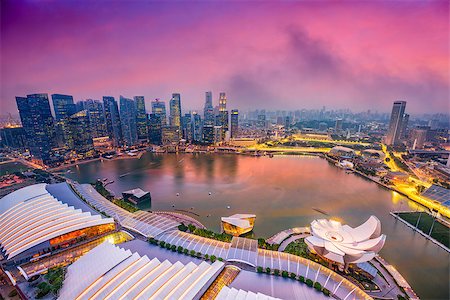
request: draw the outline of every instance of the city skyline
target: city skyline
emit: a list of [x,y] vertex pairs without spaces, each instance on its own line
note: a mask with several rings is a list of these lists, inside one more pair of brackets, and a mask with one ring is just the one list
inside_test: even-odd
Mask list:
[[[225,91],[234,108],[245,110],[253,107],[284,110],[320,108],[351,108],[357,111],[372,110],[388,112],[392,101],[406,100],[411,114],[449,111],[448,36],[448,5],[439,2],[419,3],[384,2],[380,5],[361,3],[324,5],[307,2],[273,4],[269,3],[235,3],[228,5],[221,3],[150,3],[136,2],[129,5],[114,2],[106,7],[100,4],[86,6],[68,2],[49,5],[6,1],[2,3],[2,76],[1,111],[16,114],[15,96],[37,93],[74,95],[75,101],[111,95],[144,96],[148,100],[159,97],[168,103],[171,93],[180,93],[189,107],[201,110],[204,102],[204,91],[214,90],[214,101],[220,91]],[[21,47],[29,43],[36,47]]]

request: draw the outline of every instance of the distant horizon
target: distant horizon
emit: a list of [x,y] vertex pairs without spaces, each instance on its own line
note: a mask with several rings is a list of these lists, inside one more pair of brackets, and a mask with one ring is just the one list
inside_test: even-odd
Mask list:
[[397,99],[408,101],[408,113],[417,114],[450,111],[449,6],[445,1],[312,2],[308,1],[286,2],[159,2],[135,1],[131,2],[109,1],[14,1],[6,0],[1,2],[1,53],[2,57],[0,107],[1,112],[16,112],[15,96],[25,95],[29,91],[45,91],[49,94],[60,93],[75,95],[74,101],[88,98],[99,99],[104,95],[137,94],[144,95],[148,100],[158,97],[166,101],[174,90],[180,92],[184,103],[194,107],[203,107],[204,97],[203,87],[209,87],[218,98],[218,91],[226,91],[232,107],[243,111],[258,107],[269,110],[293,110],[297,108],[314,109],[317,105],[336,108],[347,107],[355,111],[373,110],[389,112]]

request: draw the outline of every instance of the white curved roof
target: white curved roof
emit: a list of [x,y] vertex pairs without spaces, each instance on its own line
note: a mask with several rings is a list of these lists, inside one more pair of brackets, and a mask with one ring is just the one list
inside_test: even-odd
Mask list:
[[256,215],[252,214],[235,214],[229,217],[222,217],[220,221],[225,222],[243,229],[252,228],[252,225],[251,225],[249,220],[247,219],[252,219],[256,218]]
[[311,236],[304,239],[310,249],[323,256],[329,259],[343,264],[348,263],[356,263],[365,262],[373,259],[383,246],[385,242],[386,236],[381,233],[381,224],[378,218],[371,216],[365,223],[355,228],[353,228],[347,225],[343,225],[338,221],[322,219],[318,220],[314,220],[311,224]]
[[275,300],[280,298],[276,298],[260,293],[256,293],[249,291],[245,291],[241,289],[239,289],[231,288],[225,285],[220,291],[216,298],[216,300],[248,300],[246,299],[253,300]]
[[217,261],[212,264],[204,262],[198,265],[191,262],[185,265],[179,262],[173,264],[168,261],[161,262],[156,258],[151,260],[146,256],[141,257],[138,253],[133,253],[105,242],[87,253],[69,267],[63,286],[60,292],[59,299],[147,299],[193,299],[213,278],[225,265],[221,262]]
[[46,184],[36,184],[15,191],[0,199],[0,245],[7,257],[9,259],[41,243],[64,234],[77,230],[93,226],[105,224],[114,223],[112,218],[104,219],[99,215],[93,215],[89,212],[83,212],[58,200],[49,193],[46,188]]

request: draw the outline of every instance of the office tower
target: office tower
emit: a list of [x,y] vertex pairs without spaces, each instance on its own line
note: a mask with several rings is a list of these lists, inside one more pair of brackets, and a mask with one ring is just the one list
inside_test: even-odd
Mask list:
[[174,126],[166,126],[162,128],[162,144],[165,145],[176,145],[179,143],[180,139],[180,127]]
[[222,126],[214,126],[213,133],[214,131],[214,144],[216,144],[221,143],[224,139],[223,129]]
[[93,140],[91,134],[89,118],[87,110],[83,110],[72,115],[68,119],[68,127],[69,131],[68,136],[68,147],[79,155],[86,155],[93,154],[94,149],[93,144]]
[[137,117],[136,106],[135,102],[131,99],[120,96],[120,117],[122,129],[122,136],[124,143],[128,146],[134,145],[138,142],[137,129],[137,123],[136,121]]
[[52,153],[51,149],[56,145],[54,122],[53,117],[51,113],[50,106],[47,94],[32,94],[25,97],[16,97],[16,100],[23,128],[24,128],[26,137],[26,143],[33,158],[44,163],[48,163],[51,159]]
[[340,133],[342,131],[343,127],[343,119],[336,119],[335,124],[335,131],[336,133]]
[[56,94],[52,94],[51,96],[53,104],[55,114],[55,118],[57,122],[58,122],[67,118],[68,118],[76,112],[76,105],[74,104],[73,97],[69,95]]
[[169,104],[170,108],[170,113],[169,122],[170,126],[175,127],[181,128],[181,98],[179,93],[173,93]]
[[291,120],[292,120],[291,116],[287,116],[285,117],[285,121],[284,125],[285,129],[290,129],[291,125]]
[[239,113],[237,109],[233,109],[232,111],[231,109],[231,130],[230,134],[231,138],[235,138],[238,136],[239,120]]
[[214,142],[214,127],[216,126],[210,125],[206,125],[204,126],[203,127],[203,143],[208,144],[213,144]]
[[226,95],[224,92],[221,92],[219,95],[219,112],[226,111],[227,100]]
[[263,112],[257,116],[257,127],[260,128],[266,128],[266,118],[265,111],[261,111]]
[[208,91],[210,92],[206,92],[205,97],[204,116],[204,124],[207,125],[214,125],[215,120],[214,113],[214,108],[212,102],[212,92]]
[[153,113],[149,115],[148,124],[148,126],[149,140],[151,144],[160,145],[162,144],[162,124],[161,117],[159,114]]
[[410,137],[410,139],[412,146],[413,149],[423,149],[424,144],[426,141],[428,131],[427,127],[419,127],[411,130]]
[[400,144],[401,140],[402,122],[403,122],[404,114],[406,106],[406,101],[396,101],[393,105],[390,121],[388,131],[385,140],[386,145],[396,145]]
[[96,138],[103,137],[108,135],[106,128],[106,124],[103,105],[101,101],[89,99],[84,102],[84,106],[87,111],[90,126],[90,130],[92,138]]
[[108,96],[104,96],[103,99],[104,112],[106,124],[106,128],[108,136],[112,139],[114,145],[119,146],[122,140],[122,131],[120,117],[117,103],[114,97]]
[[134,99],[136,106],[136,120],[137,132],[137,136],[139,140],[147,140],[148,136],[147,121],[147,116],[145,107],[145,103],[144,96],[135,96]]
[[0,129],[0,146],[2,147],[16,149],[24,149],[26,146],[26,138],[24,129],[20,126],[7,126],[5,127]]
[[160,117],[162,126],[167,126],[167,122],[166,109],[165,102],[158,99],[155,99],[155,100],[151,102],[152,109],[152,113],[157,115]]
[[404,114],[402,122],[401,130],[401,134],[400,138],[403,139],[405,139],[407,136],[407,128],[409,120],[409,114]]
[[189,112],[182,117],[182,133],[183,139],[185,139],[189,143],[193,141],[193,131],[192,116]]
[[202,139],[202,121],[200,116],[197,112],[193,112],[192,116],[193,118],[193,140],[196,142],[200,142]]

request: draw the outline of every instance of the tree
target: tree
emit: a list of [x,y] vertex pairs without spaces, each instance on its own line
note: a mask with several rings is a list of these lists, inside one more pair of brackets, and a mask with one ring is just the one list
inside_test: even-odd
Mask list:
[[188,255],[189,250],[188,249],[184,249],[183,252],[185,255]]
[[176,245],[172,245],[171,247],[171,251],[175,252],[177,248]]
[[323,287],[322,291],[324,295],[329,296],[330,296],[331,293],[328,289],[324,288]]
[[298,277],[298,281],[302,282],[303,284],[305,281],[305,280],[304,276],[299,275],[301,276]]
[[287,278],[289,274],[287,271],[283,270],[281,273],[283,278]]
[[204,255],[205,260],[208,260],[209,259],[209,255],[207,254]]
[[280,270],[276,269],[273,270],[274,275],[279,276],[280,272]]
[[310,279],[306,279],[306,284],[310,287],[314,286],[313,285],[313,281]]
[[189,224],[188,227],[189,231],[192,233],[196,230],[196,226],[192,224]]
[[168,251],[169,249],[170,251],[171,245],[170,243],[166,243],[165,246],[165,247]]
[[215,255],[211,255],[210,258],[210,260],[213,264],[215,262],[217,258],[216,257]]
[[188,228],[184,223],[181,223],[178,227],[179,230],[185,232],[189,229]]
[[259,266],[257,268],[257,272],[260,273],[264,272],[263,271],[263,267]]
[[270,274],[271,272],[271,271],[270,267],[266,267],[266,273]]
[[194,250],[192,250],[188,253],[190,253],[190,256],[195,257],[196,255],[196,251]]
[[196,255],[199,259],[200,258],[202,257],[202,253],[201,252],[197,252]]
[[223,262],[224,259],[221,257],[219,257],[218,260],[222,262]]
[[163,248],[165,246],[165,242],[164,241],[160,241],[159,244],[159,246]]
[[293,273],[290,273],[289,277],[292,279],[296,279],[296,274],[292,272]]
[[177,248],[177,252],[180,253],[184,252],[183,251],[183,247],[182,246],[178,246]]
[[320,283],[319,282],[315,282],[314,284],[314,288],[319,291],[323,290],[322,289],[322,287]]

